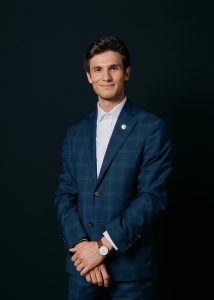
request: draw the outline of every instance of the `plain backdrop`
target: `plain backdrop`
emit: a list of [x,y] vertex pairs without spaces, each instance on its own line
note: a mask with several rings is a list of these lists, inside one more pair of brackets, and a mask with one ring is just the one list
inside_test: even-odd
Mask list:
[[129,47],[132,61],[132,76],[126,87],[126,94],[136,104],[166,120],[173,143],[173,171],[168,185],[169,205],[163,217],[157,224],[157,246],[159,259],[161,284],[160,289],[161,299],[181,299],[198,294],[203,282],[203,299],[208,299],[207,295],[211,290],[211,281],[207,273],[211,265],[212,255],[211,242],[213,238],[212,222],[213,214],[213,80],[211,75],[213,28],[209,23],[212,15],[210,7],[203,10],[199,1],[125,1],[29,1],[1,1],[1,130],[1,196],[0,225],[1,263],[0,300],[66,299],[67,279],[65,272],[65,250],[57,223],[54,202],[60,165],[60,152],[67,126],[95,109],[97,99],[86,79],[82,62],[85,50],[90,42],[102,36],[113,35],[121,37]]

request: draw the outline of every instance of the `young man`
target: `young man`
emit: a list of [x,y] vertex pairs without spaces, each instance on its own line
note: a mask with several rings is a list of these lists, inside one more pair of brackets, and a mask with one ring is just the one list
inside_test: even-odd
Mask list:
[[88,80],[98,97],[97,110],[82,120],[74,124],[69,128],[64,142],[62,154],[63,169],[59,179],[59,185],[55,202],[57,209],[58,217],[67,251],[67,271],[69,275],[69,285],[68,300],[80,299],[102,299],[102,294],[109,294],[110,299],[145,300],[156,299],[155,292],[155,280],[157,273],[153,226],[155,221],[166,208],[166,199],[165,182],[170,172],[171,166],[171,151],[170,140],[167,134],[165,122],[157,117],[134,106],[125,96],[124,83],[129,80],[131,73],[129,52],[123,41],[115,37],[106,37],[92,43],[87,50],[84,63]]

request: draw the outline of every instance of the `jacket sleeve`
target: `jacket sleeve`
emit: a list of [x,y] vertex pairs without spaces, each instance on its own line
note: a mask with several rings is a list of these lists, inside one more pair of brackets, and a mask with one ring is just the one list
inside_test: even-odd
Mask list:
[[123,212],[120,216],[112,220],[106,224],[106,229],[121,253],[125,253],[138,239],[143,238],[143,231],[144,227],[150,226],[165,209],[167,201],[165,185],[166,180],[170,173],[171,169],[171,142],[166,129],[166,123],[162,120],[158,119],[153,125],[148,135],[143,153],[143,160],[140,169],[137,181],[137,194],[135,198],[133,198],[130,204]]
[[70,140],[70,134],[69,129],[65,138],[62,150],[62,163],[63,167],[59,177],[59,182],[55,202],[57,213],[58,222],[59,222],[63,237],[65,245],[68,249],[72,247],[79,241],[86,238],[87,240],[87,235],[81,222],[77,206],[78,196],[74,168],[72,163],[73,159],[72,154],[72,148]]

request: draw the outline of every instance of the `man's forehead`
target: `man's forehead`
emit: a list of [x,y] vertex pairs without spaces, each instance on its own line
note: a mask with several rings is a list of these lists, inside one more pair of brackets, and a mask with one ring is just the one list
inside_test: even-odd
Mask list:
[[97,54],[93,57],[90,60],[90,67],[100,65],[98,66],[116,65],[122,65],[122,61],[121,56],[118,52],[112,51],[105,51],[105,52],[98,54]]

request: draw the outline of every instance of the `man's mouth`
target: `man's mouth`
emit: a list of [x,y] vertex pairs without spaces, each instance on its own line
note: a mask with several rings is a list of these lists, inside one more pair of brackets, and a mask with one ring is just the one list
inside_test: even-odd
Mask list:
[[115,85],[112,84],[110,85],[99,85],[102,87],[113,87]]

